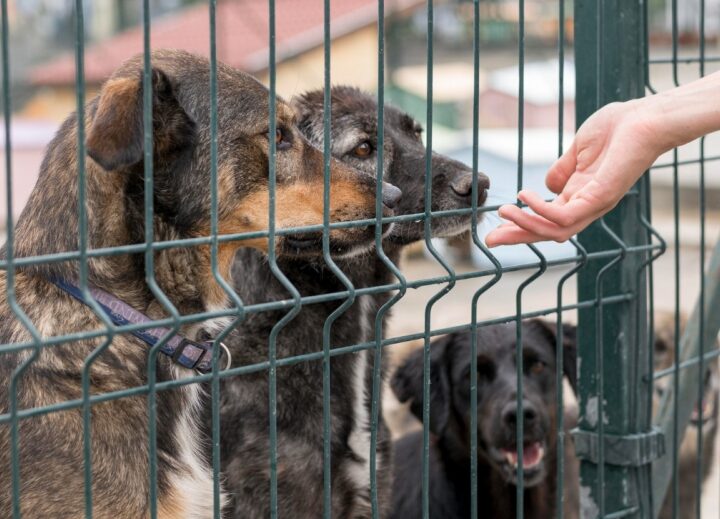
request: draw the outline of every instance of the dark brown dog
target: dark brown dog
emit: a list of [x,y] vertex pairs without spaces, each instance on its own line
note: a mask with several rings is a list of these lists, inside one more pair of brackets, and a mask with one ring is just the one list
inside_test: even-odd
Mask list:
[[[374,351],[360,351],[331,358],[330,414],[332,423],[331,458],[332,518],[363,519],[371,516],[370,459],[375,449],[378,517],[386,518],[391,499],[391,440],[382,415],[377,418],[377,447],[371,445],[371,433]],[[298,519],[315,519],[323,514],[323,432],[322,361],[308,361],[280,367],[277,380],[278,515]],[[229,508],[237,519],[266,519],[270,513],[270,498],[267,372],[262,372],[224,379],[222,394],[221,437],[223,472],[232,502]],[[394,212],[400,215],[415,215],[425,210],[426,150],[421,138],[422,128],[411,116],[388,104],[384,108],[384,152],[381,176],[404,192]],[[332,156],[376,177],[378,170],[379,125],[377,98],[352,87],[336,86],[331,89]],[[322,351],[324,325],[342,301],[334,300],[306,305],[277,336],[278,358]],[[472,172],[467,166],[435,152],[431,159],[432,211],[468,209],[472,206]],[[374,341],[376,315],[392,292],[358,295],[353,305],[333,322],[330,334],[332,348]],[[243,249],[237,254],[237,271],[253,274],[236,277],[236,289],[246,304],[287,299],[287,290],[274,275],[265,258],[253,250]],[[238,365],[266,361],[268,338],[287,309],[252,314],[244,320],[236,337],[226,341]],[[347,290],[345,286],[322,260],[284,258],[277,265],[303,296],[324,295]],[[357,290],[397,282],[392,272],[373,252],[335,262]],[[294,100],[300,130],[317,145],[323,144],[323,91],[311,91]],[[397,222],[383,240],[383,250],[396,265],[404,246],[424,238],[423,221]],[[466,214],[432,218],[433,236],[453,236],[468,229],[471,218],[469,209]],[[476,195],[478,207],[487,199],[488,178],[479,173]],[[382,372],[388,362],[381,360]]]
[[[160,51],[152,54],[154,202],[155,241],[206,236],[210,228],[210,105],[208,60],[182,52]],[[142,59],[138,56],[121,66],[86,109],[88,242],[92,249],[144,242],[143,123]],[[234,233],[267,229],[268,189],[268,91],[248,75],[218,64],[218,128],[219,232]],[[83,415],[79,406],[20,421],[18,445],[21,517],[25,519],[84,517]],[[91,413],[92,494],[95,519],[148,517],[149,482],[148,402],[143,394],[93,405]],[[201,435],[196,423],[201,390],[195,384],[157,393],[157,438],[158,518],[208,518],[212,516],[212,478],[198,445]],[[101,337],[48,347],[0,353],[0,446],[0,517],[11,517],[11,442],[8,421],[11,397],[16,396],[18,410],[35,408],[82,398],[81,377],[87,356],[105,340]],[[51,142],[36,186],[17,224],[15,256],[26,257],[78,249],[77,122],[71,115]],[[322,223],[323,157],[293,128],[294,111],[280,99],[277,104],[277,226],[282,227]],[[53,279],[78,280],[77,260],[19,268],[14,284],[18,304],[44,338],[103,328],[95,313],[49,282]],[[159,287],[183,316],[229,305],[226,295],[212,277],[209,246],[166,249],[155,253],[154,273]],[[90,282],[155,319],[169,315],[146,286],[144,255],[97,256],[88,261]],[[90,394],[97,395],[148,384],[148,346],[131,335],[120,335],[92,362],[89,372]],[[375,218],[374,179],[332,161],[331,220]],[[331,232],[332,250],[343,257],[360,252],[372,244],[373,228],[336,229]],[[4,300],[0,305],[0,344],[31,343],[32,337]],[[239,245],[267,248],[267,239],[224,243],[219,248],[220,274],[228,278],[232,259]],[[156,381],[192,377],[193,371],[176,366],[167,356],[157,355]],[[280,253],[313,253],[293,239],[277,238]],[[192,340],[203,330],[216,330],[218,322],[182,326],[181,333]],[[397,201],[398,190],[387,185],[389,205]],[[4,270],[0,282],[4,294],[9,288]],[[317,239],[312,235],[305,235],[298,242]]]
[[[679,501],[679,518],[691,518],[696,516],[698,445],[702,429],[702,436],[701,487],[708,478],[714,459],[714,450],[717,433],[720,403],[718,364],[717,360],[705,361],[703,407],[696,405],[684,434],[678,455]],[[675,337],[674,313],[659,313],[656,317],[655,346],[655,369],[660,370],[671,367],[674,363]],[[667,387],[672,386],[673,378],[671,374],[655,381],[654,405],[659,403]],[[669,487],[659,517],[661,519],[671,519],[673,515],[673,500],[671,487]],[[681,334],[686,327],[687,317],[681,314],[680,327]]]
[[[516,517],[516,488],[518,473],[516,434],[518,414],[517,402],[516,333],[514,323],[479,328],[477,332],[477,436],[478,440],[477,489],[479,518],[503,519]],[[429,491],[430,517],[434,519],[463,519],[470,516],[470,371],[471,336],[469,332],[459,332],[432,341],[430,357],[430,486]],[[520,472],[524,485],[524,517],[542,519],[554,517],[556,508],[557,421],[556,414],[556,369],[563,369],[574,389],[576,377],[576,345],[574,328],[566,324],[563,344],[564,366],[556,366],[554,326],[533,318],[522,323],[523,339],[523,462]],[[406,434],[396,442],[392,519],[422,517],[422,486],[421,482],[423,442],[422,431]],[[400,401],[409,402],[412,413],[422,421],[423,409],[423,350],[417,350],[398,368],[390,384]]]

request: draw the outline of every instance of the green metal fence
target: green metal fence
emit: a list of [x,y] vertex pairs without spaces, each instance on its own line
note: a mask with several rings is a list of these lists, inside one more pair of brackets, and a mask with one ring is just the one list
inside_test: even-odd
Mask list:
[[[373,353],[370,468],[370,493],[373,517],[379,517],[376,451],[384,350],[404,341],[421,339],[424,344],[423,472],[417,483],[423,487],[423,518],[429,518],[430,338],[454,331],[469,330],[500,322],[517,322],[517,358],[522,358],[522,319],[548,315],[557,322],[557,365],[558,453],[569,440],[563,431],[562,354],[563,317],[569,312],[578,311],[580,423],[572,438],[582,461],[580,494],[582,518],[652,517],[657,514],[670,479],[677,473],[679,444],[696,398],[702,401],[704,364],[719,355],[711,350],[719,321],[717,276],[704,277],[705,261],[701,253],[699,302],[682,339],[679,326],[680,274],[678,171],[685,165],[675,152],[672,163],[657,165],[675,171],[675,367],[653,375],[653,261],[665,251],[665,242],[650,222],[650,177],[643,178],[613,212],[572,241],[578,253],[570,258],[549,261],[535,246],[529,246],[538,260],[505,268],[485,246],[478,233],[479,219],[497,206],[477,207],[478,148],[483,134],[479,119],[480,67],[482,61],[480,0],[473,0],[474,87],[473,92],[473,208],[433,213],[431,183],[426,181],[424,213],[382,218],[382,183],[379,177],[376,192],[376,220],[330,224],[330,118],[324,118],[324,225],[293,229],[276,229],[274,197],[270,198],[269,229],[247,235],[219,235],[218,225],[216,0],[209,0],[211,123],[211,231],[208,237],[159,242],[153,237],[152,76],[149,50],[152,36],[149,0],[143,0],[144,68],[145,230],[145,243],[109,249],[91,249],[88,244],[86,206],[80,202],[78,251],[35,257],[15,258],[12,196],[14,171],[11,159],[11,92],[8,1],[2,0],[2,51],[7,227],[6,257],[0,263],[7,280],[7,302],[33,338],[32,342],[0,345],[0,355],[26,350],[34,353],[6,380],[11,398],[6,412],[0,415],[0,425],[11,429],[13,518],[20,518],[19,423],[50,413],[79,408],[83,411],[84,436],[85,517],[92,517],[91,411],[94,404],[133,395],[145,395],[148,401],[150,517],[157,517],[157,396],[160,391],[177,391],[182,385],[211,383],[214,515],[221,518],[220,427],[220,380],[264,371],[269,374],[270,517],[278,517],[277,368],[304,362],[323,363],[323,517],[332,518],[330,358],[367,350]],[[81,287],[88,300],[88,258],[134,253],[144,255],[147,285],[170,317],[147,324],[118,326],[111,323],[97,305],[93,307],[102,325],[98,330],[57,337],[43,337],[16,302],[14,278],[17,269],[41,262],[78,261]],[[241,333],[244,318],[251,313],[287,311],[270,333],[266,362],[221,369],[216,347],[212,372],[187,379],[157,382],[155,357],[169,336],[149,350],[148,385],[106,394],[90,394],[89,372],[94,360],[110,345],[115,335],[165,325],[177,332],[181,326],[217,317],[230,317],[233,323],[215,338],[220,342],[235,328]],[[674,25],[670,59],[649,59],[647,2],[574,0],[577,124],[604,104],[642,96],[652,89],[651,66],[670,63],[677,83],[679,63],[695,63],[701,76],[707,61],[703,20],[698,55],[688,59],[679,55],[676,0],[671,0]],[[156,250],[210,244],[213,275],[234,304],[228,309],[181,316],[156,282],[153,263]],[[24,372],[43,348],[88,338],[105,338],[83,365],[82,398],[40,408],[20,409],[15,395]],[[291,295],[287,300],[248,305],[243,303],[218,270],[218,248],[222,243],[247,237],[268,237],[270,269]],[[324,261],[345,287],[345,292],[303,297],[276,262],[275,235],[322,229]],[[394,284],[358,289],[332,259],[329,240],[331,228],[375,225],[376,256],[398,277]],[[420,219],[424,222],[425,246],[447,274],[409,282],[383,250],[382,223]],[[488,258],[494,268],[458,273],[432,242],[432,218],[472,213],[472,244]],[[337,301],[338,307],[324,323],[322,349],[291,357],[277,357],[277,337],[306,305]],[[361,344],[339,346],[332,343],[332,324],[362,295],[392,293],[374,318],[374,340]],[[425,307],[423,332],[395,337],[384,336],[384,324],[389,311],[411,289],[436,286],[437,291]],[[472,299],[471,322],[461,326],[432,328],[431,319],[436,305],[461,280],[478,284]],[[516,291],[514,314],[482,321],[477,313],[485,294],[509,272],[524,272],[527,276]],[[519,16],[517,58],[519,78],[517,189],[523,188],[525,25],[525,1],[517,0]],[[473,334],[471,365],[471,516],[482,516],[477,489],[477,337]],[[378,171],[382,170],[385,78],[385,1],[378,0]],[[524,296],[550,267],[565,266],[554,298],[548,297],[544,309],[524,313]],[[563,152],[565,31],[566,1],[558,2],[558,154]],[[276,12],[284,2],[268,0],[270,135],[275,135],[276,63]],[[433,149],[433,61],[434,1],[427,0],[427,149]],[[77,113],[85,113],[83,1],[75,0]],[[331,1],[324,0],[324,111],[331,112]],[[78,180],[80,201],[85,200],[85,118],[78,116]],[[653,422],[652,399],[654,379],[671,375],[674,382]],[[704,166],[706,159],[702,141],[698,158],[692,161],[700,166],[700,250],[705,251]],[[272,194],[276,185],[275,142],[270,138],[269,186]],[[564,500],[564,461],[560,455],[556,477],[558,504]],[[577,302],[564,301],[564,290],[575,277],[578,284]],[[517,517],[523,517],[523,478],[517,478]],[[517,433],[518,457],[522,460],[523,416],[520,412]],[[517,406],[522,409],[522,363],[518,364]],[[674,517],[683,517],[678,507],[678,478],[670,488],[675,502]],[[431,178],[431,154],[427,153],[425,179]],[[717,273],[717,253],[710,263],[710,272]],[[703,444],[700,440],[696,459],[701,460]]]

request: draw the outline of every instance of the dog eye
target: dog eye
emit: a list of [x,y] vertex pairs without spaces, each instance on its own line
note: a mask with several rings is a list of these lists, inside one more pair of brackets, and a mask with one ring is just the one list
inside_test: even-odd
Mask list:
[[364,158],[369,156],[372,153],[373,149],[372,145],[368,141],[364,141],[354,148],[352,152],[356,157]]
[[529,368],[528,368],[530,373],[535,374],[539,374],[543,372],[546,366],[544,362],[537,360],[530,362]]
[[292,145],[292,141],[287,131],[282,128],[276,128],[275,137],[276,149],[280,150],[284,150],[289,149]]

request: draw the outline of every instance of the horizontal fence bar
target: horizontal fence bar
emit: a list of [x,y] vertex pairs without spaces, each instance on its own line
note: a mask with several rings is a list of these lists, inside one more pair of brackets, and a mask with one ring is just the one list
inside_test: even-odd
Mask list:
[[720,154],[715,156],[708,156],[703,158],[680,160],[664,163],[655,164],[651,168],[651,173],[653,170],[660,169],[675,168],[675,167],[687,165],[698,165],[704,163],[716,161],[720,160]]
[[707,63],[720,62],[720,56],[713,56],[711,57],[680,57],[674,58],[670,57],[666,57],[649,59],[648,62],[650,64],[675,64],[680,63],[684,64],[703,63]]
[[[118,326],[114,328],[115,333],[125,333],[157,327],[189,324],[216,318],[237,316],[239,311],[247,314],[286,309],[295,306],[296,299],[285,300],[249,305],[240,308],[231,308],[185,315],[178,318],[167,318],[155,320],[150,323],[135,324]],[[406,288],[414,289],[449,282],[451,276],[438,276],[438,277],[398,283],[355,289],[356,296],[383,293]],[[108,330],[96,330],[67,335],[50,337],[43,339],[44,346],[95,338],[107,335]],[[348,291],[340,291],[332,293],[301,297],[300,301],[303,306],[348,298]],[[498,269],[489,269],[482,271],[475,271],[454,275],[456,280],[461,281],[497,275]],[[563,259],[546,261],[547,267],[553,267],[576,264],[583,259],[581,255]],[[0,354],[34,347],[37,343],[29,342],[4,345],[0,346]],[[514,272],[541,267],[541,261],[501,268],[500,272],[505,273]],[[606,259],[619,256],[622,250],[596,252],[587,254],[588,259]],[[660,244],[643,246],[628,247],[627,252],[641,253],[663,249]]]
[[[554,313],[581,309],[597,305],[600,301],[603,305],[612,305],[632,301],[632,293],[622,295],[608,296],[599,301],[594,299],[589,301],[566,305],[560,308],[556,306],[541,310],[525,313],[523,317],[528,318],[543,317]],[[18,411],[16,417],[25,419],[29,417],[82,406],[83,400],[78,399],[51,405]],[[134,387],[129,389],[90,396],[90,403],[106,401],[124,397],[146,394],[148,390],[148,385]],[[213,373],[207,373],[189,378],[156,383],[154,387],[158,391],[198,383],[210,381]],[[267,370],[269,366],[269,361],[228,369],[219,373],[220,379]],[[321,360],[325,353],[321,351],[284,358],[277,360],[277,367],[288,366],[304,362]],[[377,346],[378,342],[374,341],[365,343],[330,349],[330,356],[337,356],[372,349]],[[396,344],[425,338],[424,332],[419,332],[389,339],[383,339],[380,344],[383,348]],[[435,329],[429,332],[430,337],[472,330],[472,323],[462,325]],[[514,315],[477,322],[475,326],[481,327],[497,324],[502,324],[517,321]],[[8,414],[1,414],[0,423],[7,423],[12,419]]]
[[[673,365],[665,369],[654,372],[651,378],[655,380],[664,378],[675,373],[676,369],[679,371],[693,366],[700,363],[701,360],[708,361],[720,357],[720,350],[716,350],[714,351],[710,351],[698,356],[692,357],[682,362],[676,366]],[[647,377],[643,380],[648,381]]]
[[[211,235],[201,237],[154,241],[151,245],[152,251],[160,251],[175,248],[196,246],[211,245],[215,242],[223,243],[261,238],[266,238],[270,235],[268,230],[248,232]],[[379,222],[383,224],[425,220],[425,213],[415,213],[415,214],[338,222],[329,223],[329,229],[343,229],[361,227],[375,227]],[[20,267],[42,263],[48,264],[82,259],[79,251],[69,251],[65,252],[13,258],[12,264]],[[146,244],[128,244],[128,245],[91,249],[87,249],[86,254],[87,258],[104,257],[127,254],[145,253],[146,249]],[[474,212],[471,208],[457,209],[433,212],[432,217],[438,219],[443,217],[462,216],[497,210],[501,205],[483,207]],[[321,224],[293,227],[274,230],[277,237],[309,232],[322,232],[325,227]],[[0,259],[0,270],[7,270],[10,263],[7,259]],[[636,196],[638,192],[631,190],[625,196]],[[523,208],[528,206],[520,204]]]

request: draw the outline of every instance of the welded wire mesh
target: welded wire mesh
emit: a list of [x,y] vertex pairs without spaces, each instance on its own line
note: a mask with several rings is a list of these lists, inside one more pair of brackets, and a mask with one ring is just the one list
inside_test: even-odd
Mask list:
[[[703,376],[696,376],[698,384],[682,383],[682,372],[703,373],[705,364],[719,355],[717,351],[698,356],[697,338],[717,335],[708,315],[712,285],[706,285],[704,253],[699,254],[700,290],[697,318],[683,335],[680,326],[680,170],[686,166],[699,165],[699,250],[705,251],[705,164],[719,157],[705,156],[705,141],[701,139],[698,155],[683,159],[674,151],[671,161],[655,167],[672,171],[674,253],[675,355],[673,366],[653,375],[654,262],[665,249],[665,242],[651,224],[650,181],[644,177],[613,212],[571,242],[575,252],[560,258],[547,256],[537,246],[527,246],[522,262],[504,263],[484,245],[480,225],[499,205],[478,206],[478,176],[481,169],[480,147],[484,132],[480,121],[481,63],[494,50],[482,48],[482,2],[472,1],[472,157],[473,191],[471,208],[440,211],[432,210],[432,166],[435,70],[435,7],[439,2],[427,1],[424,20],[426,77],[424,114],[413,114],[426,121],[424,212],[383,218],[382,175],[377,176],[374,219],[337,223],[330,222],[332,12],[336,4],[323,0],[324,209],[322,225],[276,228],[277,148],[271,138],[268,167],[269,201],[268,229],[242,234],[220,234],[218,223],[218,164],[217,0],[209,0],[211,228],[208,236],[167,241],[154,241],[152,74],[150,53],[153,30],[149,0],[143,0],[144,242],[118,247],[90,249],[87,235],[84,65],[85,37],[83,0],[75,1],[78,206],[78,250],[32,257],[14,257],[11,81],[8,0],[2,0],[2,48],[7,244],[0,265],[5,272],[7,304],[33,340],[0,345],[0,357],[23,351],[31,352],[7,381],[9,401],[0,418],[0,427],[10,428],[13,518],[21,517],[22,486],[18,448],[21,422],[72,409],[82,409],[85,517],[93,517],[93,464],[91,442],[92,408],[102,402],[142,394],[148,401],[149,473],[137,477],[149,477],[149,517],[158,517],[157,394],[191,384],[210,383],[213,515],[221,518],[221,380],[267,372],[269,508],[272,519],[278,517],[278,384],[280,368],[307,362],[322,362],[322,432],[323,485],[322,516],[333,517],[333,435],[331,359],[361,352],[372,352],[369,481],[372,518],[381,517],[376,472],[379,423],[382,419],[383,367],[393,346],[410,341],[422,341],[424,365],[422,473],[412,475],[423,488],[423,519],[431,517],[430,502],[431,342],[434,337],[460,331],[471,331],[469,482],[471,517],[481,517],[485,505],[478,497],[478,464],[481,460],[478,430],[477,328],[500,323],[516,323],[516,358],[523,356],[522,320],[534,317],[554,318],[557,340],[556,367],[557,452],[562,453],[570,437],[566,436],[562,337],[568,314],[578,314],[579,399],[580,421],[574,438],[582,461],[580,499],[584,517],[650,517],[659,509],[666,484],[677,471],[681,435],[696,399],[704,399]],[[700,2],[700,34],[697,54],[685,55],[679,39],[677,0],[671,0],[672,37],[671,56],[649,57],[647,4],[578,0],[574,2],[577,124],[602,105],[654,92],[653,67],[671,65],[674,84],[680,84],[680,64],[693,64],[701,77],[719,57],[706,54],[704,0]],[[77,262],[80,288],[89,301],[88,259],[140,253],[144,259],[146,285],[169,317],[142,324],[114,325],[94,303],[99,328],[61,336],[43,337],[16,301],[15,271],[39,263]],[[218,348],[214,348],[212,372],[168,381],[156,381],[156,359],[161,347],[173,336],[171,332],[149,350],[146,385],[102,394],[90,393],[90,371],[93,361],[121,334],[164,325],[177,334],[181,327],[223,316],[231,322],[214,338],[220,343],[233,331],[243,334],[243,322],[250,314],[284,311],[267,339],[267,361],[234,365],[222,371]],[[212,276],[232,302],[228,308],[181,316],[156,281],[154,259],[156,251],[210,245]],[[43,348],[94,338],[104,339],[82,365],[82,398],[34,408],[20,408],[16,396],[25,371]],[[245,304],[219,270],[219,247],[233,240],[267,237],[269,269],[290,295],[284,300]],[[321,295],[302,295],[278,263],[275,236],[321,230],[324,263],[345,289]],[[397,277],[394,283],[358,288],[335,262],[330,250],[330,230],[374,225],[376,258]],[[411,280],[383,251],[382,223],[423,221],[424,245],[441,272]],[[433,239],[433,219],[471,214],[471,245],[491,267],[457,268]],[[278,337],[296,318],[304,307],[329,302],[338,303],[322,326],[322,346],[292,357],[278,355]],[[526,1],[510,3],[517,13],[515,65],[517,70],[516,190],[525,188],[526,104]],[[653,380],[670,376],[674,382],[664,405],[670,410],[658,424],[667,439],[667,455],[656,460],[633,458],[628,446],[627,463],[617,462],[617,453],[608,453],[609,440],[635,445],[660,440],[652,419]],[[333,325],[361,296],[391,294],[374,316],[372,339],[356,344],[333,344]],[[378,171],[383,171],[386,70],[386,1],[377,0],[377,29]],[[557,27],[557,154],[564,152],[565,119],[566,31],[567,5],[560,0],[554,17]],[[387,318],[412,289],[432,289],[413,333],[387,334]],[[268,41],[269,135],[275,135],[278,64],[276,14],[285,2],[268,0]],[[469,303],[470,322],[436,326],[432,321],[460,283],[474,283]],[[524,438],[523,363],[518,361],[516,377],[518,483],[516,487],[516,517],[524,517],[526,489],[521,476]],[[491,318],[482,309],[495,289],[514,290],[511,311]],[[564,269],[541,305],[528,310],[527,297],[549,273]],[[565,458],[559,455],[556,473],[556,517],[564,517],[563,503],[567,495]],[[697,504],[700,517],[702,429],[697,449]],[[670,487],[674,505],[673,517],[680,517],[678,477]],[[565,296],[573,279],[578,281],[577,298]]]

